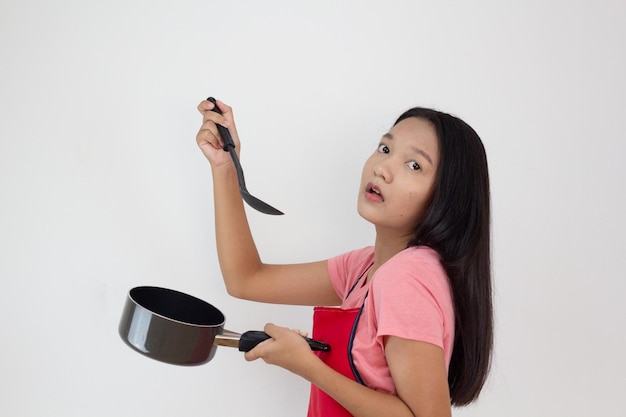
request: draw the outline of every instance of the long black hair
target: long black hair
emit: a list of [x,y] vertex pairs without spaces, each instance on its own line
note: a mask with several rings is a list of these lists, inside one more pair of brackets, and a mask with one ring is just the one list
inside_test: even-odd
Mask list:
[[429,246],[440,254],[442,264],[448,275],[452,291],[455,315],[455,340],[448,375],[451,401],[453,405],[467,405],[477,398],[486,380],[490,367],[493,343],[493,317],[490,248],[490,197],[487,159],[483,144],[474,129],[457,117],[431,109],[416,107],[407,111],[400,116],[395,124],[409,117],[415,117],[429,121],[435,128],[439,146],[440,160],[431,201],[416,227],[414,235],[408,246]]

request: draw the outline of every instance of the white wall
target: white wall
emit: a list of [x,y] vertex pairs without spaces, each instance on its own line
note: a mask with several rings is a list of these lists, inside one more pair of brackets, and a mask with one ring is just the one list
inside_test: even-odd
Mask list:
[[200,100],[212,94],[234,106],[243,142],[243,162],[250,191],[287,213],[279,218],[248,212],[263,258],[273,263],[319,259],[371,243],[372,229],[356,215],[355,200],[361,165],[395,117],[411,105],[431,106],[457,114],[476,128],[487,147],[492,179],[497,340],[493,372],[480,401],[470,408],[454,410],[454,416],[618,416],[626,384],[624,279],[626,267],[624,179],[626,150],[624,128],[626,5],[623,1],[349,1],[157,1],[1,0],[0,13],[0,414],[4,416],[196,416],[223,415],[304,416],[309,386],[295,376],[260,362],[246,363],[238,351],[221,347],[211,364],[185,369],[148,360],[125,347],[116,332],[127,290],[139,284],[160,285],[188,292],[221,307],[232,330],[258,329],[267,321],[308,330],[311,316],[308,308],[261,305],[228,298],[222,285],[214,247],[210,169],[194,142],[200,118],[195,109]]

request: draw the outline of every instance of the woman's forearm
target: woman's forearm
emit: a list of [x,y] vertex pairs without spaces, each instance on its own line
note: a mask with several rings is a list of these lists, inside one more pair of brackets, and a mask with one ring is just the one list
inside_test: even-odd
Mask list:
[[398,396],[382,393],[369,388],[339,373],[320,361],[313,361],[310,366],[300,375],[315,385],[331,397],[356,417],[415,417],[409,407]]
[[219,264],[227,290],[232,296],[239,297],[248,280],[262,264],[250,230],[242,199],[239,192],[236,171],[232,165],[222,165],[212,169],[213,181],[216,241]]

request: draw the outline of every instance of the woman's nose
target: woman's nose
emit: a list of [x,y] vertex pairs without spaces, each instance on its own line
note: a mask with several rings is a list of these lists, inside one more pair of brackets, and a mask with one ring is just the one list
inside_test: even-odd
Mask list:
[[377,176],[382,178],[387,183],[391,181],[393,177],[391,170],[388,165],[388,164],[384,162],[380,162],[374,166],[374,174]]

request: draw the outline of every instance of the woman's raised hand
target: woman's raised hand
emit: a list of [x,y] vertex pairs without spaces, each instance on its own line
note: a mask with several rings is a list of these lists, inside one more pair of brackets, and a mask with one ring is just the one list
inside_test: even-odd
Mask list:
[[197,143],[205,156],[214,168],[227,164],[233,164],[229,153],[223,150],[224,143],[217,129],[217,123],[228,128],[235,145],[235,149],[239,155],[240,144],[231,107],[218,100],[217,104],[222,114],[213,111],[215,105],[208,100],[204,100],[196,107],[203,117],[202,124],[196,136]]

